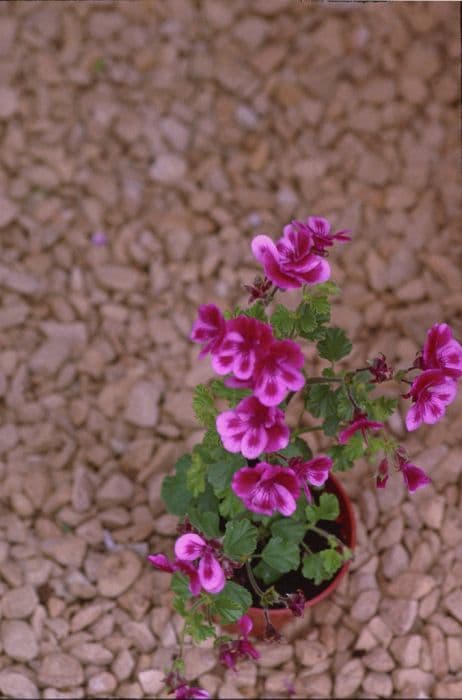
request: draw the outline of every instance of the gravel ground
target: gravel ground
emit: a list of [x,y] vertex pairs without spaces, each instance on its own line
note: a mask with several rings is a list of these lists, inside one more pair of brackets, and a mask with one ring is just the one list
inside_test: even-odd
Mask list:
[[[161,693],[163,669],[174,653],[179,621],[170,611],[169,577],[152,569],[144,555],[171,546],[176,523],[162,508],[159,485],[178,455],[194,444],[199,434],[190,407],[192,386],[211,375],[208,363],[200,363],[187,338],[198,304],[215,301],[224,308],[245,299],[240,284],[252,280],[257,269],[248,244],[256,231],[277,235],[289,218],[318,214],[354,231],[354,242],[336,249],[331,261],[344,295],[333,316],[356,339],[352,367],[382,350],[397,365],[413,358],[430,323],[446,320],[462,336],[458,82],[459,60],[458,3],[309,3],[302,0],[177,0],[100,2],[5,2],[0,4],[1,261],[0,352],[0,532],[0,692],[14,698],[153,697]],[[237,675],[219,670],[209,648],[187,651],[187,673],[220,698],[349,697],[462,697],[462,591],[461,400],[457,401],[442,424],[405,437],[401,413],[390,422],[412,455],[434,478],[434,485],[409,498],[397,480],[377,495],[365,464],[344,478],[358,513],[359,539],[356,561],[338,593],[288,629],[286,644],[265,647],[258,665],[243,664]]]

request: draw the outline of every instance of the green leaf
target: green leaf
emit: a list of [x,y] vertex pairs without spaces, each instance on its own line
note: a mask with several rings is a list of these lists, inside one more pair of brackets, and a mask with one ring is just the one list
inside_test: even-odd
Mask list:
[[287,458],[296,457],[300,456],[307,460],[312,458],[312,452],[310,448],[306,442],[301,438],[297,437],[285,448],[281,450],[278,450],[278,454],[282,454]]
[[212,612],[220,617],[220,622],[225,623],[233,623],[240,619],[247,611],[252,604],[252,598],[250,592],[245,588],[229,580],[221,592],[213,596],[210,607]]
[[357,432],[351,437],[345,445],[345,452],[348,458],[353,461],[363,456],[364,452],[364,447],[363,438],[360,432]]
[[192,493],[189,491],[187,483],[187,473],[191,465],[191,455],[185,455],[177,461],[175,468],[176,474],[173,476],[168,476],[164,478],[162,486],[161,495],[162,499],[166,506],[168,511],[174,515],[183,516],[187,513],[188,508],[192,500]]
[[223,550],[226,556],[236,560],[246,558],[254,552],[256,548],[258,535],[258,530],[246,519],[238,521],[229,521],[226,525],[225,535],[223,541]]
[[315,417],[326,417],[335,412],[336,406],[336,399],[335,392],[331,390],[330,386],[327,382],[326,384],[314,384],[309,386],[308,396],[306,400],[306,408]]
[[317,506],[318,511],[319,519],[326,520],[334,520],[338,517],[340,512],[338,499],[335,494],[327,493],[322,493],[320,497],[319,502]]
[[327,580],[332,577],[325,570],[320,553],[311,553],[303,558],[302,567],[302,575],[306,578],[314,581],[315,585],[319,585],[322,581]]
[[195,388],[192,402],[193,408],[197,419],[200,424],[210,428],[215,428],[216,417],[218,412],[214,404],[214,397],[211,388],[203,384],[200,384]]
[[217,512],[203,511],[198,508],[192,508],[188,514],[192,525],[208,537],[220,537],[219,517]]
[[275,336],[280,339],[291,337],[296,325],[296,317],[295,313],[291,311],[281,304],[278,304],[275,309],[271,317],[271,323]]
[[202,441],[202,445],[209,450],[213,450],[221,447],[222,444],[220,436],[215,428],[209,428],[206,432]]
[[280,537],[272,537],[262,552],[262,559],[270,566],[281,573],[285,573],[292,570],[296,570],[299,566],[300,558],[299,548],[297,544],[293,543],[289,543]]
[[185,633],[191,636],[195,643],[199,643],[211,637],[215,637],[216,634],[214,626],[207,623],[204,620],[203,614],[199,611],[188,611],[185,621]]
[[207,474],[207,478],[216,493],[221,495],[223,491],[229,487],[234,473],[240,468],[244,466],[244,460],[241,455],[236,455],[228,453],[222,458],[209,465]]
[[199,510],[205,512],[209,511],[214,512],[218,512],[218,500],[216,496],[213,491],[212,487],[208,484],[206,484],[205,491],[198,496],[194,503],[195,507]]
[[171,583],[171,588],[173,592],[177,594],[181,599],[189,599],[192,595],[189,589],[189,581],[187,577],[183,574],[179,572],[174,572],[172,576]]
[[187,472],[187,486],[195,498],[201,493],[204,492],[206,484],[205,480],[207,471],[207,464],[204,460],[203,455],[197,445],[192,454],[191,465]]
[[334,327],[326,329],[324,338],[317,343],[317,348],[320,356],[332,362],[338,361],[350,353],[352,348],[352,345],[343,329]]
[[366,411],[370,419],[377,421],[385,421],[395,411],[398,401],[395,399],[384,396],[381,396],[376,399],[364,402]]
[[274,537],[278,537],[287,542],[292,543],[299,543],[303,540],[306,530],[306,525],[291,518],[283,518],[274,522],[271,527],[271,532]]
[[275,582],[281,577],[281,573],[272,567],[267,564],[266,562],[261,560],[258,564],[253,570],[256,577],[262,581],[266,586],[269,586]]
[[211,383],[210,387],[215,397],[227,400],[230,407],[235,407],[244,397],[251,395],[252,391],[251,389],[236,389],[228,387],[224,385],[224,380],[215,379]]
[[332,471],[336,472],[339,471],[343,472],[353,467],[353,461],[348,455],[346,451],[346,445],[332,445],[327,452],[332,457],[334,464]]
[[325,571],[329,576],[333,576],[342,565],[343,561],[342,555],[335,549],[331,549],[322,550],[319,554]]
[[243,315],[260,320],[264,322],[268,322],[268,319],[266,313],[265,307],[261,301],[257,301],[256,303],[241,312]]
[[231,519],[235,517],[246,510],[246,509],[242,501],[229,489],[225,494],[223,499],[219,506],[219,512],[222,517],[227,519]]

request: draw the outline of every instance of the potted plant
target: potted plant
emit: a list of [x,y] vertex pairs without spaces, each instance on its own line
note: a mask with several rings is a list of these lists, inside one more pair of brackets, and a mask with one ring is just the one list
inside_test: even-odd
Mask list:
[[[148,557],[156,568],[173,573],[174,609],[186,619],[179,654],[165,678],[167,690],[180,698],[208,698],[206,690],[188,684],[183,677],[182,653],[185,634],[197,643],[213,636],[219,659],[233,669],[239,659],[259,657],[249,635],[280,640],[280,627],[291,615],[302,616],[304,609],[330,594],[346,571],[355,546],[355,527],[352,507],[334,473],[350,469],[361,456],[372,462],[376,487],[384,489],[393,471],[402,479],[411,494],[431,481],[421,468],[411,463],[405,451],[385,429],[385,421],[396,408],[397,400],[377,393],[377,385],[392,381],[400,394],[412,401],[405,421],[409,431],[438,421],[455,397],[457,381],[462,375],[462,349],[446,323],[434,324],[428,332],[422,350],[407,368],[393,369],[382,353],[355,370],[338,364],[353,348],[343,329],[330,326],[330,297],[340,291],[330,279],[329,248],[350,240],[349,230],[332,233],[328,220],[310,216],[305,222],[291,221],[276,244],[264,234],[252,240],[252,249],[265,274],[246,287],[250,296],[249,305],[224,314],[213,304],[201,306],[190,339],[202,345],[200,357],[210,354],[216,379],[195,389],[193,403],[197,419],[206,428],[202,442],[176,463],[174,475],[165,477],[162,493],[167,509],[181,518],[172,560],[159,552]],[[319,454],[313,454],[302,436],[313,430],[321,431],[332,443]],[[302,346],[313,343],[325,367],[314,377],[305,362]],[[303,399],[303,412],[297,426],[290,431],[286,421],[287,410],[296,395]],[[282,294],[298,289],[297,303],[288,308],[281,301]],[[310,426],[301,422],[309,414],[312,418]]]

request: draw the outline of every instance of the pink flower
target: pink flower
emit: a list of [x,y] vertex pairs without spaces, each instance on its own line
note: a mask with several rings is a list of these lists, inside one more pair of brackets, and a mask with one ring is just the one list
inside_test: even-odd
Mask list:
[[376,487],[381,489],[385,488],[389,477],[389,466],[387,458],[383,458],[379,465],[376,480]]
[[296,391],[300,390],[305,382],[304,376],[300,370],[304,363],[304,357],[298,344],[290,340],[279,340],[273,342],[267,352],[258,362],[255,368],[254,379],[254,392],[261,403],[267,406],[275,406],[284,400],[289,390]]
[[175,691],[175,696],[176,700],[205,700],[210,698],[210,693],[204,689],[197,686],[191,686],[184,684],[177,687]]
[[241,452],[247,459],[253,459],[259,456],[264,451],[273,452],[286,447],[289,441],[289,430],[284,421],[284,412],[277,408],[264,406],[256,397],[252,396],[243,399],[235,408],[219,414],[216,420],[216,426],[226,450],[233,453]]
[[328,280],[330,276],[330,266],[324,258],[314,254],[313,246],[314,242],[312,233],[304,226],[300,227],[296,223],[286,225],[283,230],[283,237],[275,243],[266,235],[257,235],[252,242],[252,251],[256,259],[263,265],[266,276],[276,285],[282,289],[289,289],[298,288],[305,284],[314,285]]
[[170,573],[179,572],[185,574],[189,579],[189,588],[192,594],[196,596],[200,593],[202,588],[197,569],[193,565],[186,561],[177,560],[171,563],[166,556],[162,554],[155,554],[148,557],[149,561],[157,568],[162,571]]
[[456,383],[454,379],[446,375],[440,369],[430,369],[423,372],[415,378],[409,392],[403,397],[407,398],[412,397],[413,404],[406,415],[406,426],[409,431],[416,430],[422,423],[433,424],[439,421],[445,413],[446,407],[454,400],[456,393]]
[[308,502],[312,503],[312,497],[307,482],[315,486],[321,486],[327,481],[330,469],[333,467],[333,460],[329,457],[322,454],[317,457],[305,462],[300,457],[292,458],[289,462],[289,466],[295,473],[300,484],[303,488]]
[[259,658],[260,654],[250,642],[247,638],[253,627],[252,619],[247,615],[243,615],[238,622],[241,634],[240,638],[236,640],[222,644],[219,649],[219,661],[229,668],[236,670],[236,663],[241,659],[251,658],[255,660]]
[[366,436],[366,431],[369,430],[375,431],[384,427],[384,423],[369,420],[366,414],[357,413],[352,422],[350,422],[349,426],[340,432],[339,437],[339,444],[345,444],[356,432],[360,431],[365,438]]
[[188,533],[179,537],[175,544],[175,554],[178,559],[186,562],[200,560],[197,572],[201,586],[209,593],[218,593],[225,587],[225,573],[214,555],[214,549],[201,537],[194,533]]
[[462,347],[453,337],[451,328],[446,324],[436,324],[429,329],[423,349],[423,369],[441,369],[445,375],[455,378],[462,377]]
[[321,217],[309,217],[305,223],[293,220],[292,225],[302,228],[307,228],[310,232],[312,234],[315,252],[321,255],[325,253],[325,248],[333,246],[336,239],[342,243],[350,241],[349,230],[342,230],[334,234],[330,234],[331,226],[328,220]]
[[381,383],[390,380],[393,376],[394,370],[392,366],[389,366],[383,353],[379,353],[377,357],[375,357],[371,364],[368,368],[369,372],[373,375],[374,379],[372,379],[372,383]]
[[222,376],[232,371],[237,379],[248,380],[253,374],[257,360],[268,350],[273,340],[272,330],[270,325],[253,318],[245,316],[240,316],[228,322],[225,336],[218,353],[213,356],[212,363],[214,370]]
[[272,515],[276,510],[285,516],[290,516],[296,509],[296,501],[300,493],[298,479],[292,469],[261,462],[254,467],[244,467],[235,473],[232,482],[232,488],[234,492],[244,503],[249,510],[266,515]]
[[203,347],[198,356],[203,357],[209,352],[213,355],[218,352],[224,337],[226,329],[226,322],[220,310],[213,304],[199,306],[198,319],[194,322],[190,338],[193,341],[203,344]]
[[431,483],[431,479],[427,475],[422,469],[406,461],[400,467],[406,487],[410,493],[414,493],[418,489]]
[[286,599],[287,605],[295,617],[302,617],[304,614],[306,603],[306,599],[304,594],[301,589],[297,589],[295,593],[286,595]]

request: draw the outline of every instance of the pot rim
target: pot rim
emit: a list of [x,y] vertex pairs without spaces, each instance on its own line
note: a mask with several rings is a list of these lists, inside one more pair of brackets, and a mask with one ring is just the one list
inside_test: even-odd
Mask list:
[[[345,544],[353,550],[356,545],[356,521],[351,500],[343,486],[337,478],[331,473],[328,478],[326,485],[330,482],[340,502],[340,511],[345,513],[350,534],[349,541]],[[351,562],[347,560],[334,576],[327,587],[313,598],[306,600],[305,608],[311,607],[322,601],[332,593],[337,588],[347,572]],[[273,608],[269,611],[272,619],[286,618],[289,612],[286,608]],[[252,607],[248,610],[255,614],[263,614],[263,609],[258,607]]]

